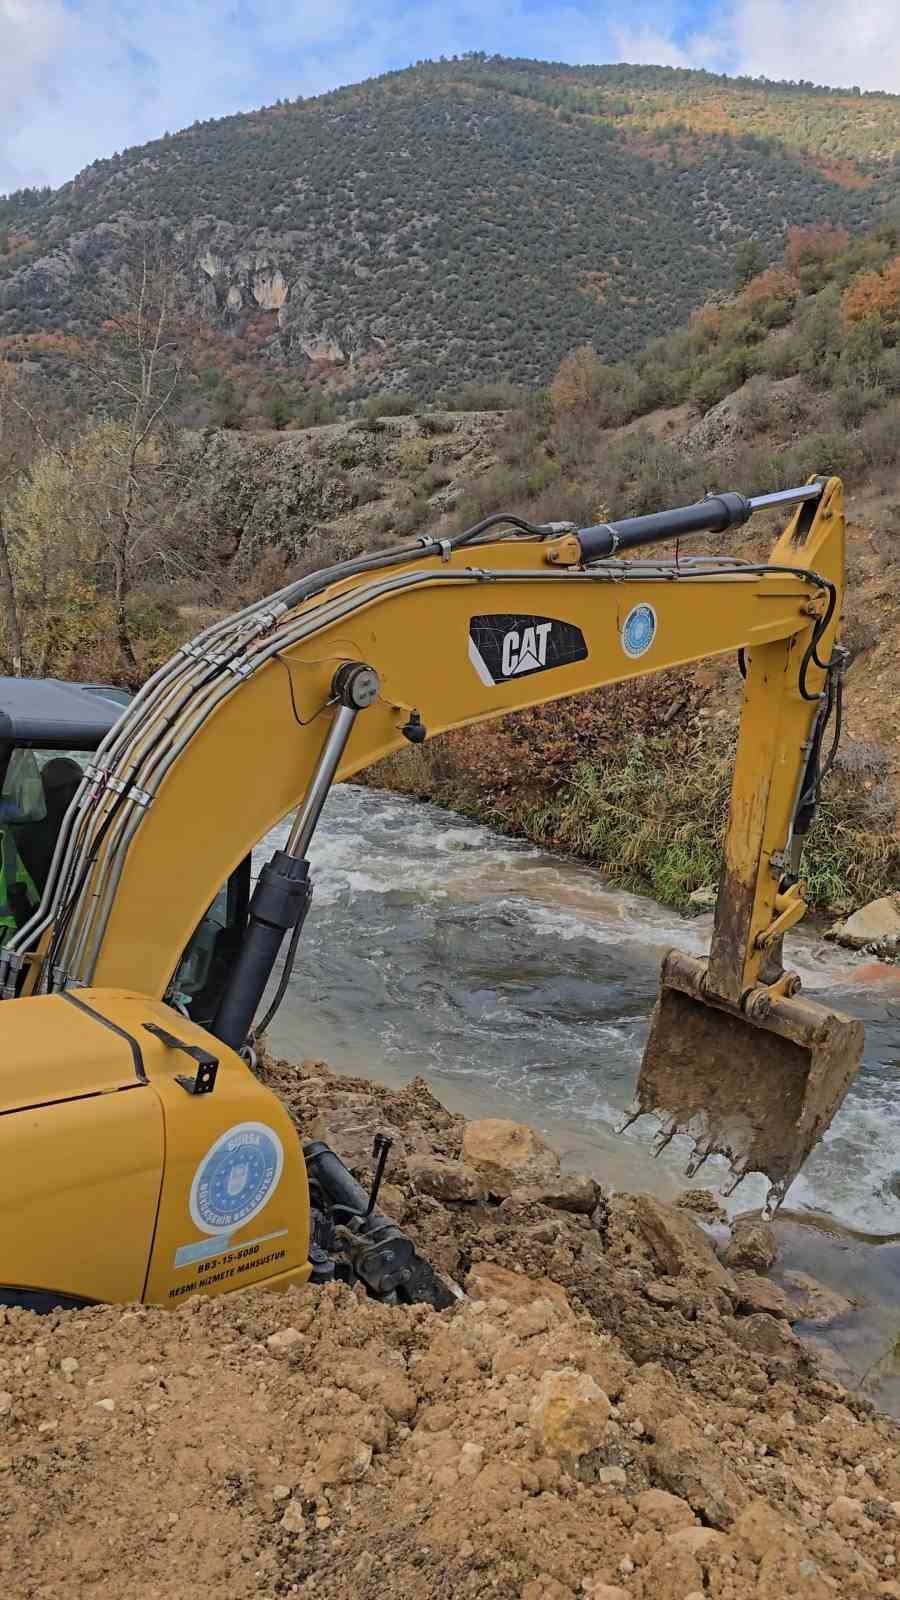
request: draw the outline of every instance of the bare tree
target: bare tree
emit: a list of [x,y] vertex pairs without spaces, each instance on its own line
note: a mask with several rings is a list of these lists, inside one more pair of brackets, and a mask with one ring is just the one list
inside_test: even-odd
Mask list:
[[183,366],[182,335],[177,312],[176,276],[174,266],[145,243],[139,262],[127,276],[113,304],[107,311],[90,359],[95,411],[117,420],[122,426],[122,442],[114,448],[116,465],[108,496],[104,496],[103,532],[110,560],[117,641],[130,676],[137,678],[139,669],[128,619],[128,602],[136,572],[142,563],[142,547],[153,538],[150,484],[160,439],[177,394]]
[[6,514],[6,501],[29,454],[26,430],[23,426],[24,409],[13,398],[13,387],[20,381],[17,370],[5,359],[0,362],[0,615],[7,643],[12,674],[18,677],[23,673],[22,630]]

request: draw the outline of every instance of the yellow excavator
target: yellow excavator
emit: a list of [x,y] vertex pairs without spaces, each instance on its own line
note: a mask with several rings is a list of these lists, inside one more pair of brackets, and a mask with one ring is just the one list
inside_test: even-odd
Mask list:
[[[286,989],[311,897],[310,849],[328,790],[389,752],[455,727],[708,657],[734,654],[746,679],[726,842],[709,961],[667,956],[633,1112],[662,1116],[660,1145],[681,1130],[694,1137],[694,1166],[716,1151],[728,1157],[736,1183],[749,1170],[768,1174],[773,1209],[842,1102],[862,1055],[862,1027],[798,996],[799,978],[782,967],[782,935],[805,914],[799,859],[839,733],[843,653],[837,641],[845,577],[842,483],[833,477],[755,499],[725,492],[685,507],[580,529],[497,514],[451,539],[426,538],[307,575],[199,634],[127,701],[101,686],[11,681],[0,684],[0,825],[10,839],[0,989],[0,1302],[42,1309],[115,1300],[178,1305],[186,1295],[343,1278],[381,1298],[447,1300],[448,1292],[377,1203],[384,1146],[368,1193],[324,1143],[301,1143],[284,1107],[255,1077],[253,1049]],[[742,526],[754,512],[785,506],[791,519],[767,560],[681,551],[686,537]],[[250,850],[291,813],[290,837],[249,885]],[[271,979],[277,987],[266,1016],[256,1021]],[[675,557],[646,551],[675,540]]]

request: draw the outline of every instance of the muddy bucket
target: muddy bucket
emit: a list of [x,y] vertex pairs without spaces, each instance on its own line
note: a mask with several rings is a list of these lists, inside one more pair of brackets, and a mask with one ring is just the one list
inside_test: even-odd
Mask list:
[[733,1177],[728,1193],[750,1172],[764,1172],[770,1182],[767,1210],[771,1215],[840,1106],[857,1071],[863,1048],[863,1025],[806,999],[774,996],[764,987],[751,991],[741,1012],[705,997],[706,964],[672,950],[663,963],[660,995],[653,1015],[630,1121],[650,1112],[664,1120],[657,1146],[659,1152],[678,1131],[694,1139],[695,1151],[687,1170],[691,1177],[707,1157],[717,1152],[729,1158]]

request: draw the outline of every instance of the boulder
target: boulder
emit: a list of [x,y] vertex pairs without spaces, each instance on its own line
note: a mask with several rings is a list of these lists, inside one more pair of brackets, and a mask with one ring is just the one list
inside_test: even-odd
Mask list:
[[463,1162],[476,1170],[489,1193],[501,1199],[508,1198],[516,1188],[541,1186],[558,1179],[560,1162],[557,1154],[531,1127],[503,1119],[487,1118],[469,1122],[465,1129],[461,1154]]
[[540,1204],[550,1208],[578,1214],[590,1215],[595,1209],[600,1192],[599,1187],[590,1176],[580,1175],[561,1175],[550,1181],[514,1189],[503,1203],[503,1208],[510,1209],[532,1203]]
[[570,1309],[565,1289],[547,1277],[533,1278],[517,1273],[491,1262],[477,1262],[472,1267],[465,1281],[466,1292],[474,1300],[502,1299],[512,1306],[530,1306],[540,1300],[548,1300],[568,1313]]
[[784,1319],[765,1313],[755,1313],[737,1320],[734,1329],[734,1337],[754,1354],[789,1363],[796,1363],[803,1356],[803,1347],[800,1341],[791,1331]]
[[776,1235],[771,1225],[754,1220],[736,1223],[732,1236],[721,1257],[729,1268],[749,1269],[754,1272],[767,1272],[777,1259],[778,1251]]
[[662,1530],[669,1530],[695,1526],[695,1516],[687,1502],[679,1497],[661,1489],[649,1489],[637,1495],[634,1502],[636,1510]]
[[861,949],[870,945],[877,945],[882,951],[895,950],[900,951],[900,896],[885,896],[870,903],[830,930],[827,937],[835,939],[838,943],[852,949]]
[[411,1155],[407,1162],[408,1177],[418,1190],[443,1202],[455,1202],[476,1203],[482,1199],[484,1192],[480,1178],[473,1168],[460,1161],[448,1159],[437,1155]]
[[729,1527],[746,1503],[746,1494],[740,1481],[723,1459],[721,1451],[712,1447],[685,1417],[675,1416],[660,1424],[650,1458],[652,1476],[664,1487],[687,1503],[707,1525],[721,1529]]
[[801,1320],[802,1312],[799,1306],[777,1285],[766,1278],[751,1272],[736,1272],[734,1278],[738,1293],[736,1309],[739,1313],[748,1314],[764,1313],[793,1322]]
[[706,1287],[717,1287],[733,1298],[735,1291],[732,1275],[720,1262],[708,1237],[690,1215],[649,1195],[640,1194],[633,1198],[633,1215],[642,1235],[663,1275],[674,1278],[685,1276],[702,1281]]
[[571,1368],[549,1370],[543,1374],[530,1407],[530,1423],[537,1442],[544,1454],[559,1460],[571,1469],[576,1466],[581,1457],[598,1448],[606,1437],[611,1409],[609,1398],[590,1375]]
[[703,1552],[708,1556],[712,1553],[722,1550],[726,1545],[725,1535],[720,1531],[708,1527],[686,1526],[677,1529],[667,1535],[667,1543],[676,1549],[682,1550],[694,1556],[702,1556]]
[[850,1315],[854,1308],[854,1303],[836,1291],[827,1287],[810,1275],[800,1271],[791,1271],[784,1274],[785,1280],[797,1294],[799,1303],[796,1318],[820,1327],[828,1327]]

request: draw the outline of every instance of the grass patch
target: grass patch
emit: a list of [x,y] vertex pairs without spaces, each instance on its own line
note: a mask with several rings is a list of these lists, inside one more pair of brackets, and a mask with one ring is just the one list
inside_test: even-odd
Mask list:
[[[713,736],[699,735],[691,748],[674,750],[668,737],[637,738],[606,758],[580,761],[554,792],[542,798],[522,800],[478,785],[454,760],[453,746],[440,739],[422,749],[398,752],[375,767],[367,780],[377,785],[435,801],[506,833],[593,863],[612,881],[685,911],[693,891],[718,882],[730,787],[730,750]],[[803,878],[811,907],[824,912],[846,911],[891,891],[900,879],[900,839],[887,816],[866,817],[856,773],[838,770],[833,776],[804,853]]]

